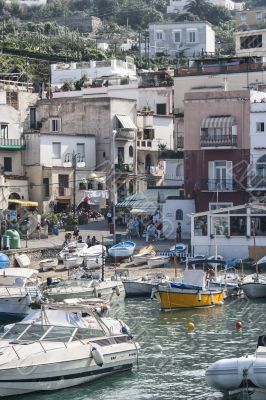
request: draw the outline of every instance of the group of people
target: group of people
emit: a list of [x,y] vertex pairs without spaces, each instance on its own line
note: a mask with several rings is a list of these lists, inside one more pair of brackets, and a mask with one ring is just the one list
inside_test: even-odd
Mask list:
[[161,221],[156,221],[155,223],[151,222],[147,227],[146,232],[146,243],[154,241],[157,237],[157,239],[161,239],[162,229],[163,228],[162,223]]
[[97,245],[100,243],[96,238],[95,236],[92,236],[92,238],[90,238],[90,235],[88,235],[86,241],[87,246],[89,247]]

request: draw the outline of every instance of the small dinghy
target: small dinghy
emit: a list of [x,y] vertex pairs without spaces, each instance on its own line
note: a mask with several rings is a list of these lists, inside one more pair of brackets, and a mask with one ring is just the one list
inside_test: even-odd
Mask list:
[[152,273],[139,278],[131,279],[127,276],[121,277],[125,288],[126,297],[151,297],[154,289],[157,289],[159,284],[164,284],[165,282],[169,282],[169,277],[162,272]]
[[149,268],[159,267],[167,265],[170,261],[170,257],[168,256],[151,256],[147,258],[147,263]]
[[103,257],[107,256],[106,255],[106,247],[102,245],[96,245],[88,248],[83,251],[82,256],[84,260],[84,264],[85,268],[90,269],[100,267],[102,264]]
[[248,298],[253,299],[262,298],[266,298],[266,276],[255,273],[250,275],[246,276],[243,281],[241,287],[244,293]]
[[112,246],[108,251],[109,255],[114,258],[120,258],[120,259],[124,258],[128,258],[132,256],[134,252],[136,245],[134,242],[128,241],[124,241],[126,242],[121,242]]
[[156,251],[155,247],[151,245],[148,245],[139,250],[138,254],[134,255],[133,261],[134,265],[138,265],[143,264],[148,262],[149,257],[152,257],[156,255]]
[[74,268],[82,265],[83,261],[83,258],[79,256],[72,256],[74,257],[65,258],[63,262],[66,269]]
[[58,264],[58,259],[54,258],[49,258],[51,259],[46,259],[42,260],[39,262],[40,270],[44,272],[47,271],[51,270],[55,270]]
[[207,385],[228,395],[242,395],[241,397],[253,400],[258,399],[264,400],[266,397],[266,346],[265,335],[259,337],[256,351],[254,355],[250,355],[237,358],[226,359],[222,359],[212,364],[207,370],[205,374]]

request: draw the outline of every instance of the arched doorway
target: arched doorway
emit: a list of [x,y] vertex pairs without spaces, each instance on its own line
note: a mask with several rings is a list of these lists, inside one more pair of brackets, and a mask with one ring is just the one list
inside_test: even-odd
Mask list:
[[19,194],[14,192],[9,195],[9,199],[16,200],[20,200],[21,199]]
[[150,168],[152,164],[151,161],[151,155],[149,154],[147,154],[145,158],[145,170],[148,174],[150,172]]

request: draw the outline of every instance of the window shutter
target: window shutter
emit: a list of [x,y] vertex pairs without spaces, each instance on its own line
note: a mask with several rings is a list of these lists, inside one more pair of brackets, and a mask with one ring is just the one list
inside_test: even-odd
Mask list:
[[233,188],[233,165],[232,161],[226,161],[226,189],[228,190],[232,190]]
[[215,162],[213,161],[209,161],[208,166],[208,190],[212,191],[215,190],[215,170],[214,172],[215,166]]

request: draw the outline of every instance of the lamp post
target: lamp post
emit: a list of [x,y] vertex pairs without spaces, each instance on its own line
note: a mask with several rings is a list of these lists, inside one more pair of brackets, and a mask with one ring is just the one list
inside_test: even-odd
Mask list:
[[113,196],[113,230],[114,228],[113,235],[113,242],[115,242],[116,221],[116,211],[115,207],[116,199],[116,183],[115,164],[115,144],[115,140],[117,133],[116,129],[112,131],[113,135],[112,147],[113,159],[113,178],[112,182]]
[[85,167],[84,157],[79,153],[75,153],[75,151],[71,152],[73,153],[67,153],[65,156],[64,164],[63,162],[64,167],[72,167],[73,169],[73,186],[74,184],[73,193],[73,206],[74,216],[76,213],[76,172],[77,168],[81,168]]

